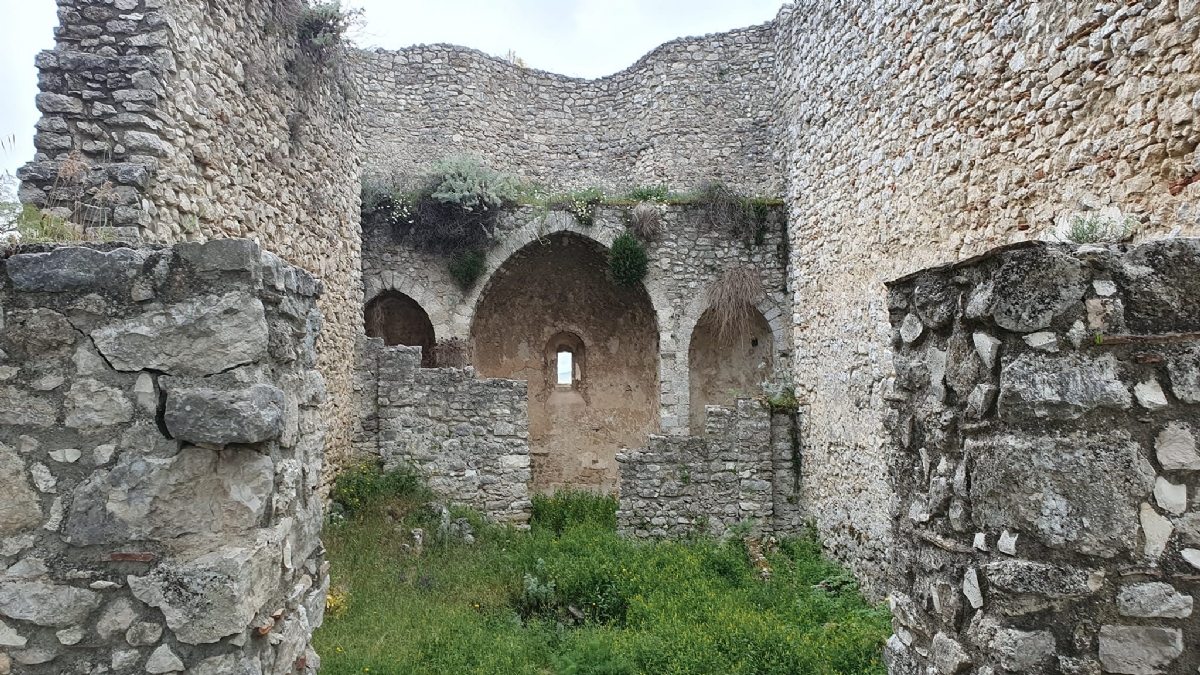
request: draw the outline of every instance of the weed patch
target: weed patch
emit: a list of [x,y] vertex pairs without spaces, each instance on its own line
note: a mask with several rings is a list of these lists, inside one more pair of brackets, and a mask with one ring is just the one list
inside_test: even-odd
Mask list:
[[767,555],[775,573],[769,581],[756,579],[741,541],[700,538],[690,542],[647,542],[618,538],[613,528],[613,500],[591,495],[568,494],[538,499],[530,532],[487,525],[472,514],[477,540],[472,546],[453,539],[432,540],[419,555],[410,549],[410,529],[424,522],[419,504],[399,514],[396,499],[377,501],[358,518],[331,529],[325,536],[335,588],[343,589],[341,616],[330,613],[313,641],[322,658],[322,673],[334,675],[372,674],[629,675],[668,673],[883,675],[881,648],[891,629],[887,609],[866,604],[848,572],[822,557],[820,544],[812,533],[783,541]]

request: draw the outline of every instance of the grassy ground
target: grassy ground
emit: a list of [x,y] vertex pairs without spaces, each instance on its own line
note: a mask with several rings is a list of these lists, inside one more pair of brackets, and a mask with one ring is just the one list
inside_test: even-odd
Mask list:
[[[769,557],[775,574],[767,583],[753,577],[742,542],[698,541],[654,544],[618,538],[613,531],[615,501],[579,496],[538,501],[532,532],[486,526],[474,515],[456,512],[473,520],[477,542],[435,541],[436,520],[419,507],[424,498],[418,491],[405,496],[362,502],[346,521],[328,528],[325,536],[335,587],[325,625],[313,638],[326,674],[521,674],[552,675],[715,674],[882,674],[881,646],[890,631],[887,610],[870,606],[861,599],[848,572],[821,558],[819,545],[812,536],[783,541]],[[424,552],[405,551],[412,527],[424,527],[427,534]]]

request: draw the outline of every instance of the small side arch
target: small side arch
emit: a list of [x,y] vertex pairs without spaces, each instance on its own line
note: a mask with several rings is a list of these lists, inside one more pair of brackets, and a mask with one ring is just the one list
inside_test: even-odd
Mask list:
[[762,383],[772,379],[775,341],[772,329],[762,313],[755,309],[746,332],[726,338],[718,333],[714,310],[710,308],[703,313],[692,330],[689,346],[689,427],[692,436],[704,435],[706,425],[706,405],[732,406],[738,398],[752,397],[760,393]]
[[418,346],[422,348],[422,367],[435,367],[434,347],[436,339],[433,325],[428,315],[418,302],[406,295],[397,291],[385,291],[378,294],[366,304],[364,315],[365,332],[370,337],[382,338],[386,345]]

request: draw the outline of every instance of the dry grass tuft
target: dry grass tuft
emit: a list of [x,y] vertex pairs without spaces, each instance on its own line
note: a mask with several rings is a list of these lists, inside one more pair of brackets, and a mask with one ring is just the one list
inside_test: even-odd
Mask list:
[[638,238],[644,241],[650,241],[658,235],[661,229],[662,213],[656,205],[643,202],[633,208],[630,217],[630,228]]
[[735,267],[727,270],[709,287],[709,310],[715,323],[717,340],[722,343],[730,344],[751,333],[757,305],[763,294],[761,278],[757,271],[748,267]]

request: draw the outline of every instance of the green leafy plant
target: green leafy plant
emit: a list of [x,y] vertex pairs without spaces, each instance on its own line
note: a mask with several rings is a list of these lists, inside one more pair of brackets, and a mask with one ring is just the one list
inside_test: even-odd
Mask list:
[[533,497],[531,509],[531,526],[548,530],[560,535],[569,528],[587,525],[594,525],[615,533],[618,502],[615,496],[573,490],[560,490],[549,496],[538,494]]
[[476,250],[459,254],[453,257],[449,265],[449,273],[462,289],[467,290],[487,271],[486,256],[484,252]]
[[320,2],[301,8],[296,17],[296,32],[302,46],[310,54],[327,59],[333,51],[340,49],[345,36],[361,13],[361,10],[345,10],[339,0],[330,2]]
[[590,188],[585,190],[569,194],[560,202],[563,208],[574,216],[580,224],[587,228],[595,225],[595,214],[597,206],[604,200],[603,192],[597,188]]
[[440,160],[434,164],[429,175],[434,182],[429,196],[442,203],[456,205],[466,212],[486,211],[498,209],[506,203],[515,202],[518,195],[515,178],[508,174],[503,174],[484,166],[477,158],[467,155],[461,155]]
[[404,466],[386,472],[377,462],[365,462],[346,468],[336,476],[329,498],[339,504],[350,514],[360,514],[387,498],[421,495],[425,489],[415,471]]
[[648,272],[649,261],[648,256],[643,246],[631,232],[627,231],[615,239],[609,254],[609,271],[614,281],[621,286],[630,287],[637,287]]
[[636,187],[630,190],[626,197],[627,200],[633,202],[649,202],[663,204],[668,203],[671,199],[671,194],[669,188],[663,184],[656,186],[648,186]]
[[1068,241],[1079,244],[1110,243],[1117,243],[1129,240],[1133,235],[1139,223],[1137,216],[1130,215],[1123,218],[1103,213],[1088,213],[1074,216],[1065,233],[1065,237]]

